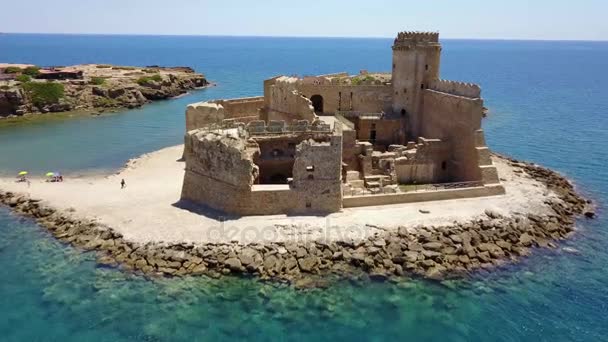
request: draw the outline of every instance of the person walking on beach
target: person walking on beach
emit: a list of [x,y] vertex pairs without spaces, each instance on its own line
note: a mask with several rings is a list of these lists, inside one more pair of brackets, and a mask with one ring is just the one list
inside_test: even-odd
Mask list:
[[120,185],[121,183],[121,189],[124,189],[126,187],[126,183],[124,179],[122,179]]

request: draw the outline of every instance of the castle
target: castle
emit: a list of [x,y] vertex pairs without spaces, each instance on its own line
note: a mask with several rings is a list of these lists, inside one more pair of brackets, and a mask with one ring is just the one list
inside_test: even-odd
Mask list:
[[414,32],[400,32],[394,41],[392,73],[372,73],[364,71],[355,76],[342,73],[300,78],[281,75],[264,81],[264,96],[260,97],[203,102],[189,105],[186,112],[185,159],[186,167],[181,198],[235,215],[302,214],[331,213],[349,207],[499,195],[505,192],[490,156],[481,125],[484,108],[478,85],[439,79],[441,48],[438,33]]

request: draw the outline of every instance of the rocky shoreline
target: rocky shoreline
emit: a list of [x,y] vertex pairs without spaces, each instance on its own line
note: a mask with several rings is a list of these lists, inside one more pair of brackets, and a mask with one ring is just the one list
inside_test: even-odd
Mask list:
[[213,277],[231,274],[255,276],[262,280],[286,281],[299,287],[318,286],[312,279],[322,279],[329,275],[340,277],[368,277],[374,280],[384,280],[408,275],[437,280],[463,276],[480,269],[490,269],[508,262],[514,262],[530,253],[533,247],[556,247],[558,241],[566,238],[573,232],[576,217],[583,215],[591,219],[595,215],[591,203],[576,193],[573,186],[567,179],[555,172],[539,166],[503,157],[519,173],[526,174],[544,184],[560,198],[547,200],[554,213],[547,215],[521,214],[515,213],[508,217],[486,210],[485,217],[470,222],[438,227],[419,227],[413,230],[403,227],[394,232],[388,230],[367,239],[358,241],[328,241],[262,243],[245,245],[234,243],[196,245],[192,244],[136,244],[126,240],[112,229],[92,221],[75,218],[68,212],[57,211],[36,200],[17,194],[0,191],[0,202],[10,207],[19,214],[35,218],[39,224],[47,228],[57,239],[86,250],[98,251],[98,262],[101,266],[116,267],[153,276],[207,275]]
[[[203,75],[188,67],[164,67],[156,66],[140,67],[88,64],[60,68],[40,69],[38,77],[18,73],[8,74],[0,69],[0,119],[33,114],[79,111],[92,111],[98,113],[123,108],[137,108],[154,101],[172,98],[186,93],[191,90],[203,88],[211,85]],[[58,77],[52,79],[47,77]]]

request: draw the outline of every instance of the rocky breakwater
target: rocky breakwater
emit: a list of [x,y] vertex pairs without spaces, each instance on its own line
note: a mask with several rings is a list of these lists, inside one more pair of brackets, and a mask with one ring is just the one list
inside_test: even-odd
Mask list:
[[99,265],[119,267],[153,276],[169,276],[204,275],[215,277],[230,274],[249,275],[264,279],[286,281],[299,286],[316,286],[329,276],[364,278],[383,280],[409,275],[414,275],[436,280],[457,276],[463,276],[480,269],[490,269],[526,256],[536,247],[556,247],[559,240],[567,238],[573,231],[576,217],[582,214],[591,219],[595,215],[590,203],[577,194],[569,181],[555,172],[535,165],[509,160],[515,172],[528,175],[543,183],[556,194],[546,201],[553,212],[544,215],[514,213],[507,217],[488,210],[483,216],[465,223],[455,223],[449,226],[401,227],[396,230],[378,228],[379,233],[367,239],[347,241],[274,242],[243,245],[236,243],[210,244],[134,244],[110,228],[91,221],[74,218],[70,212],[59,212],[34,199],[8,192],[0,193],[0,201],[17,212],[34,218],[57,238],[86,250],[97,250]]
[[[115,66],[92,64],[48,69],[29,67],[27,71],[9,67],[0,72],[0,118],[40,113],[75,111],[93,111],[97,113],[110,109],[139,107],[149,102],[178,96],[192,90],[210,85],[205,76],[187,67],[161,67],[157,66],[143,67]],[[5,73],[10,70],[10,74]]]

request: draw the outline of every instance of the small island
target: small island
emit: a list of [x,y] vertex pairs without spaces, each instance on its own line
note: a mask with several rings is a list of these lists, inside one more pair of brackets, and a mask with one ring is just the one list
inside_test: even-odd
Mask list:
[[299,287],[314,287],[330,277],[397,281],[406,275],[438,280],[465,276],[481,270],[489,270],[525,257],[536,247],[556,248],[559,241],[573,234],[577,217],[595,217],[593,203],[581,197],[568,179],[544,167],[498,155],[488,148],[482,126],[484,103],[479,85],[440,79],[441,48],[438,32],[400,32],[394,41],[392,73],[371,73],[364,70],[357,75],[342,73],[300,77],[278,76],[263,81],[263,96],[192,103],[186,108],[184,144],[153,152],[131,161],[118,174],[67,179],[59,184],[32,177],[32,184],[0,177],[0,202],[19,213],[33,217],[60,240],[98,253],[98,263],[104,267],[118,267],[151,276],[222,275],[234,274],[252,276],[262,280],[284,281]]
[[98,112],[120,108],[136,108],[152,101],[166,99],[181,95],[191,90],[208,86],[208,82],[204,75],[197,73],[190,67],[170,67],[150,66],[146,67],[118,66],[103,64],[89,64],[60,67],[43,68],[27,64],[0,64],[0,118],[20,116],[31,114],[78,111],[94,111]]

